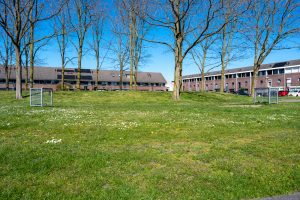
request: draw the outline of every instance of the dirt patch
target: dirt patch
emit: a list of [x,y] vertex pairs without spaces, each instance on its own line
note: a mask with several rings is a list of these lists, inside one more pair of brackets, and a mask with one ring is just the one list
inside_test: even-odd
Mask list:
[[224,105],[226,106],[221,106],[219,107],[232,108],[236,108],[234,107],[243,108],[257,108],[263,106],[261,105]]

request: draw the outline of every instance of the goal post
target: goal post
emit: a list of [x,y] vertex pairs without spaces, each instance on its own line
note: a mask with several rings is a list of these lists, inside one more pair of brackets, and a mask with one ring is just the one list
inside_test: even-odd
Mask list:
[[32,107],[36,106],[40,107],[47,106],[53,106],[53,90],[50,88],[30,88],[30,106]]
[[270,87],[266,88],[255,88],[254,96],[253,100],[254,104],[257,103],[265,103],[274,104],[278,104],[278,96],[279,88],[273,87]]

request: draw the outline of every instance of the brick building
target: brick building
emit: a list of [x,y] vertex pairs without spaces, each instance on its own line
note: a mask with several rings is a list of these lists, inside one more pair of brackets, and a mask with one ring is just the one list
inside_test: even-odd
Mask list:
[[[283,90],[287,90],[291,86],[300,86],[300,60],[293,60],[284,62],[267,64],[262,65],[256,80],[256,87],[278,87]],[[225,70],[224,91],[231,92],[236,92],[243,88],[246,91],[250,91],[251,87],[251,79],[253,75],[252,67],[244,67],[242,68],[237,68]],[[194,74],[192,75],[183,76],[183,91],[200,91],[202,81],[201,74]],[[205,73],[205,87],[206,91],[220,91],[221,75],[221,71],[214,71],[216,72]]]
[[[119,75],[119,71],[113,70],[101,70],[99,73],[99,78],[98,89],[95,85],[96,77],[96,70],[88,69],[81,69],[81,90],[117,90],[120,88]],[[60,89],[61,80],[62,76],[60,68],[46,67],[34,67],[34,88],[51,88],[54,90]],[[149,72],[138,72],[137,89],[144,91],[166,91],[166,81],[161,73]],[[69,69],[65,69],[65,82],[67,87],[71,90],[75,89],[76,82],[77,78],[77,69],[71,69],[67,68]],[[0,89],[6,89],[6,74],[4,68],[0,66]],[[15,89],[15,69],[11,68],[9,72],[9,89]],[[124,72],[123,77],[123,89],[128,91],[130,77],[129,72]],[[22,80],[22,87],[25,88],[25,74],[23,69]]]

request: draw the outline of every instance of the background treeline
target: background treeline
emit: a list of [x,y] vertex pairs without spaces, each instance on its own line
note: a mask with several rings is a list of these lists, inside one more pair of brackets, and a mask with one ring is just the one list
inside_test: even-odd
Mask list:
[[[222,70],[220,92],[223,92],[225,70],[231,62],[248,57],[253,57],[253,74],[251,84],[251,94],[253,94],[255,80],[262,64],[272,51],[281,49],[298,48],[297,41],[299,46],[300,6],[298,0],[175,0],[117,0],[111,1],[95,0],[0,0],[0,61],[5,70],[7,88],[12,66],[16,68],[16,99],[22,99],[22,73],[26,73],[25,88],[33,87],[34,80],[34,66],[43,61],[41,56],[43,50],[54,43],[58,46],[62,71],[61,89],[65,89],[64,72],[66,67],[71,63],[78,66],[76,88],[80,89],[82,58],[88,54],[93,56],[95,60],[95,68],[97,73],[96,88],[99,81],[100,70],[104,62],[111,62],[113,67],[120,71],[120,89],[122,89],[122,77],[125,70],[130,71],[130,89],[134,90],[137,86],[137,77],[140,66],[150,57],[146,50],[150,43],[159,44],[168,48],[174,56],[174,87],[173,96],[174,100],[179,100],[182,83],[182,72],[184,63],[193,62],[203,77],[205,72],[218,68]],[[204,91],[204,84],[202,80],[201,90]]]

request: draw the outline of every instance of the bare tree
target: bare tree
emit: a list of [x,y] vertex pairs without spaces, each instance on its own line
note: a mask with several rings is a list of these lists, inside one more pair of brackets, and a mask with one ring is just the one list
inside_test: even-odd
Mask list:
[[130,52],[129,49],[129,45],[130,43],[128,35],[128,29],[126,29],[127,25],[127,19],[122,15],[117,15],[112,23],[112,33],[114,34],[114,38],[116,42],[111,45],[111,50],[114,56],[111,59],[113,63],[115,63],[119,71],[119,89],[123,91],[123,80],[124,72],[125,70],[126,72],[129,59]]
[[234,35],[236,32],[237,24],[238,22],[236,17],[231,15],[235,15],[234,11],[232,7],[231,8],[232,0],[226,0],[224,8],[225,12],[223,21],[225,22],[229,21],[230,18],[234,19],[233,20],[226,24],[225,24],[221,33],[221,38],[220,42],[221,46],[220,58],[221,62],[221,78],[220,89],[220,93],[224,93],[225,77],[225,71],[229,63],[232,59],[231,55],[233,50],[232,46],[233,44],[233,39]]
[[[92,23],[92,13],[93,7],[98,5],[96,3],[88,0],[74,0],[73,3],[70,3],[69,13],[70,19],[70,23],[76,35],[76,43],[72,42],[76,50],[77,54],[78,63],[77,70],[78,68],[77,75],[76,87],[79,91],[80,90],[81,70],[82,64],[83,50],[83,46],[84,46],[87,33]],[[76,14],[73,17],[72,14]],[[71,13],[73,11],[76,13]]]
[[22,53],[21,52],[22,56],[23,54],[22,65],[25,70],[25,90],[28,90],[29,78],[29,50],[30,52],[29,47],[30,46],[26,45],[30,43],[30,39],[29,32],[27,32],[24,37],[23,39],[23,43],[22,48],[23,46]]
[[42,59],[38,59],[37,55],[40,50],[47,45],[50,39],[51,38],[43,38],[42,40],[34,41],[32,30],[30,27],[30,31],[27,31],[27,32],[23,38],[22,43],[21,53],[22,57],[22,65],[25,70],[25,90],[28,90],[29,86],[29,83],[31,88],[33,87],[34,77],[34,65],[42,61]]
[[64,90],[65,88],[65,69],[68,63],[72,61],[73,59],[66,56],[67,52],[68,45],[69,39],[69,35],[71,31],[71,29],[69,25],[67,10],[66,11],[67,7],[65,7],[59,15],[58,14],[54,21],[54,27],[56,39],[59,49],[61,64],[61,90]]
[[[182,83],[182,67],[184,59],[192,49],[205,39],[219,33],[228,22],[233,20],[231,17],[228,21],[216,23],[223,11],[224,3],[219,1],[209,0],[202,1],[190,0],[170,0],[168,1],[152,1],[151,7],[154,7],[156,11],[150,11],[147,15],[147,21],[150,25],[171,31],[172,35],[172,41],[146,40],[149,41],[165,45],[171,49],[174,54],[175,65],[174,76],[174,83],[173,100],[180,100],[180,91]],[[232,3],[233,10],[241,11],[241,5],[238,1]],[[197,38],[193,36],[197,34]]]
[[[49,16],[44,17],[44,14],[48,8],[49,7],[45,7],[45,1],[31,0],[33,5],[33,9],[30,11],[29,22],[29,41],[24,45],[29,46],[29,56],[30,64],[29,62],[30,72],[30,87],[32,88],[34,84],[34,66],[36,63],[36,56],[39,50],[40,50],[45,46],[46,46],[51,38],[55,36],[55,32],[52,33],[48,31],[48,33],[41,36],[42,31],[39,31],[39,37],[36,36],[36,29],[38,26],[40,22],[50,19],[60,13],[63,8],[64,10],[66,3],[69,1],[67,0],[62,1],[60,5],[62,6],[54,9],[58,9]],[[54,2],[50,0],[49,0],[48,0],[50,5]]]
[[275,48],[279,49],[283,47],[278,46],[288,38],[293,36],[295,33],[299,32],[299,1],[293,0],[267,0],[263,1],[259,0],[253,0],[253,6],[250,13],[249,11],[248,19],[244,20],[246,26],[250,28],[245,31],[246,40],[251,42],[251,46],[253,50],[254,54],[253,69],[253,75],[251,81],[251,95],[254,95],[254,91],[256,79],[261,66],[264,61],[267,57]]
[[[22,86],[21,81],[22,77],[21,60],[21,41],[25,34],[28,29],[29,13],[32,8],[32,3],[31,5],[29,1],[26,5],[20,0],[13,1],[9,1],[1,0],[0,3],[0,25],[6,33],[11,40],[14,46],[16,59],[16,99],[22,99]],[[24,19],[23,21],[20,19]]]
[[196,47],[191,51],[191,55],[192,59],[197,67],[201,74],[201,82],[200,91],[203,92],[205,91],[205,73],[206,73],[220,66],[220,63],[212,63],[208,64],[207,60],[215,60],[217,56],[211,55],[210,51],[213,45],[214,45],[217,38],[215,37],[210,37],[208,38],[207,38],[203,41]]
[[103,41],[102,35],[103,37],[103,31],[104,21],[105,17],[104,10],[98,10],[95,15],[93,20],[92,27],[92,37],[93,41],[91,45],[90,45],[95,57],[96,61],[96,77],[95,88],[99,89],[98,88],[99,79],[100,73],[100,68],[105,59],[108,52],[107,50],[104,56],[101,61],[100,53],[101,54],[100,50],[102,39]]
[[5,86],[8,91],[9,87],[9,82],[11,71],[13,55],[13,46],[9,37],[8,36],[8,35],[1,31],[1,36],[0,38],[2,43],[0,45],[0,61],[2,66],[3,66],[5,73]]
[[126,29],[128,28],[129,45],[130,57],[130,90],[134,89],[137,90],[137,80],[138,70],[139,64],[143,61],[143,57],[145,56],[143,39],[148,32],[148,27],[144,19],[146,15],[146,10],[147,0],[116,0],[116,7],[120,16],[123,17]]
[[44,21],[49,19],[56,15],[60,10],[61,4],[59,0],[56,4],[52,4],[53,2],[45,0],[41,5],[41,7],[47,7],[47,12],[43,12],[43,14],[37,18],[33,19],[30,18],[33,9],[34,9],[36,0],[16,0],[12,1],[8,0],[0,0],[0,25],[6,33],[11,40],[13,44],[15,52],[15,56],[16,62],[15,60],[16,70],[16,99],[22,99],[22,69],[21,50],[22,40],[27,32],[30,28],[30,23],[36,23],[40,21]]
[[[39,13],[38,5],[38,1],[32,0],[33,7],[34,8],[30,10],[29,23],[30,28],[29,31],[29,48],[30,66],[30,85],[31,89],[33,87],[34,77],[34,54],[35,36],[35,26],[37,21],[35,19],[39,18],[38,17],[38,11]],[[28,70],[27,71],[28,73]]]

